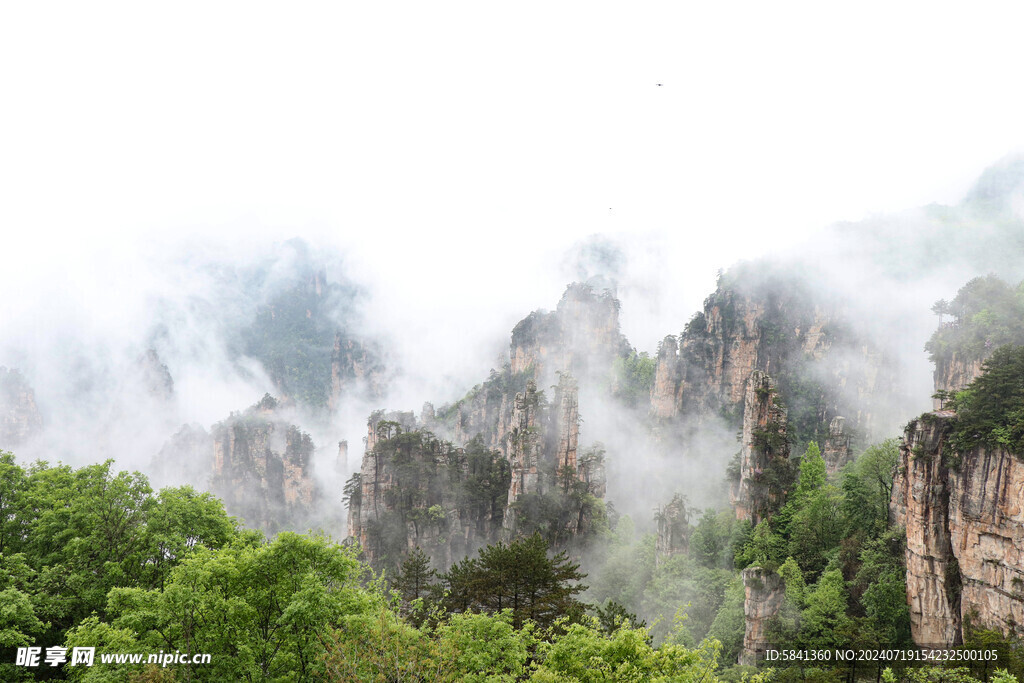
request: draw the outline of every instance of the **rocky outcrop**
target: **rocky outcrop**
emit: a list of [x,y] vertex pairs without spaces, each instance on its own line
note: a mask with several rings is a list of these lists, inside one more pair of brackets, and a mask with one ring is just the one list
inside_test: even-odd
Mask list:
[[[955,351],[935,359],[935,368],[933,372],[934,388],[936,393],[945,392],[951,395],[966,387],[982,373],[983,358],[970,358],[965,352]],[[935,399],[935,409],[940,409],[944,407],[941,399]]]
[[345,397],[379,398],[386,380],[382,352],[375,340],[354,333],[361,326],[357,303],[362,294],[358,287],[342,278],[336,282],[329,278],[322,258],[308,245],[301,240],[294,239],[284,243],[276,261],[250,275],[251,285],[260,289],[252,323],[240,331],[236,344],[244,355],[257,359],[274,384],[276,395],[285,403],[302,405],[308,408],[337,410]]
[[512,475],[508,495],[508,505],[506,509],[506,526],[514,526],[514,514],[512,507],[521,495],[538,492],[543,484],[541,466],[543,454],[543,441],[540,427],[541,421],[541,404],[535,383],[530,379],[524,393],[515,395],[510,431],[507,436],[505,454],[511,468]]
[[664,560],[678,554],[684,554],[688,551],[689,545],[690,529],[685,499],[677,493],[670,502],[663,507],[659,508],[655,516],[657,527],[655,562],[656,566],[660,565]]
[[370,420],[362,468],[349,485],[349,535],[358,541],[370,561],[379,565],[397,564],[403,554],[419,546],[431,555],[436,566],[443,568],[485,544],[522,533],[530,533],[541,524],[538,517],[556,509],[554,521],[544,520],[555,544],[586,532],[592,524],[592,498],[605,495],[603,452],[600,448],[579,449],[578,385],[572,375],[562,374],[549,404],[532,379],[513,398],[508,430],[500,449],[490,448],[480,434],[460,446],[441,439],[425,428],[427,419],[438,425],[438,415],[429,409],[418,421],[412,413],[375,413]]
[[681,379],[683,372],[680,359],[678,339],[674,336],[670,335],[665,337],[659,345],[657,355],[654,381],[651,392],[651,413],[654,417],[664,419],[676,416],[680,408],[680,398],[678,394],[681,387]]
[[554,417],[554,432],[557,437],[557,443],[555,454],[558,470],[567,469],[575,473],[577,469],[577,454],[579,435],[579,410],[578,387],[576,380],[570,375],[560,375],[554,398],[557,411]]
[[764,372],[754,370],[747,380],[743,406],[743,421],[738,478],[732,482],[730,489],[730,501],[734,508],[738,519],[749,520],[755,524],[781,503],[785,495],[786,477],[778,476],[788,470],[789,443],[787,437],[787,411],[779,402],[775,381]]
[[313,454],[314,445],[310,436],[291,424],[278,411],[278,402],[267,394],[260,402],[241,413],[233,413],[225,420],[214,425],[209,433],[199,425],[184,425],[163,447],[154,462],[152,469],[159,480],[177,483],[186,482],[214,493],[223,500],[228,513],[242,517],[246,524],[271,533],[290,528],[304,528],[316,515],[321,496],[314,478]]
[[19,371],[0,366],[0,450],[16,448],[42,429],[42,417],[36,404],[34,391]]
[[826,474],[832,475],[838,472],[844,466],[853,460],[853,452],[851,446],[851,435],[845,430],[845,417],[835,416],[829,424],[828,435],[821,450],[826,466]]
[[335,463],[335,470],[338,474],[342,474],[348,471],[349,445],[347,440],[342,440],[338,442],[338,454]]
[[906,526],[907,592],[913,640],[922,645],[943,647],[961,643],[965,623],[1017,636],[1024,621],[1024,464],[1019,457],[1005,451],[981,446],[962,454],[950,454],[945,436],[956,415],[948,411],[936,411],[911,422],[904,438],[890,506],[891,521]]
[[[619,330],[618,315],[620,305],[608,289],[597,291],[589,285],[576,283],[567,288],[555,311],[532,313],[514,327],[510,344],[509,363],[500,370],[493,370],[487,380],[474,388],[463,399],[434,411],[433,407],[421,417],[422,424],[457,444],[464,444],[478,435],[489,448],[499,450],[510,460],[524,455],[524,444],[510,437],[529,427],[530,411],[521,401],[550,400],[544,394],[545,388],[554,387],[554,395],[549,398],[567,423],[575,421],[579,391],[605,386],[614,360],[632,352]],[[575,429],[558,429],[559,438],[566,440],[558,446],[564,464],[576,457]],[[571,393],[563,389],[566,378],[572,377],[574,384]],[[513,443],[518,450],[513,454]]]
[[[771,366],[769,349],[763,343],[765,335],[762,323],[766,315],[766,303],[725,288],[721,289],[705,301],[704,311],[693,318],[673,349],[674,336],[666,338],[659,349],[655,387],[652,393],[652,402],[657,404],[656,415],[673,415],[687,412],[712,413],[737,405],[742,401],[746,380],[755,369],[767,370]],[[667,404],[670,399],[677,403],[673,408]]]
[[184,482],[201,489],[209,489],[209,480],[213,470],[213,442],[208,431],[198,424],[188,424],[182,426],[163,446],[150,467],[155,479],[162,482]]
[[577,477],[589,493],[597,498],[601,499],[605,498],[607,483],[604,459],[605,452],[602,444],[598,443],[581,454],[577,467]]
[[745,630],[742,651],[739,658],[739,664],[751,666],[756,664],[770,645],[768,637],[768,622],[782,610],[785,599],[785,585],[778,573],[759,567],[750,567],[742,571],[742,579],[745,593],[744,602]]
[[344,397],[354,394],[371,398],[379,398],[383,395],[386,382],[386,371],[378,350],[365,342],[346,337],[340,331],[335,333],[333,348],[330,359],[331,387],[328,404],[331,411],[336,410]]
[[436,566],[443,569],[482,546],[500,540],[511,473],[508,464],[499,452],[486,449],[478,438],[461,449],[406,421],[382,419],[368,426],[367,448],[360,471],[347,484],[349,536],[359,543],[368,560],[378,566],[395,568],[409,551],[419,547],[429,554]]
[[214,491],[223,498],[227,509],[245,519],[248,524],[273,532],[289,526],[309,513],[319,495],[312,473],[313,443],[309,435],[279,418],[264,402],[240,415],[235,415],[213,427],[211,434],[213,445],[213,462],[211,485]]
[[896,367],[841,316],[838,302],[828,302],[791,275],[772,271],[770,267],[749,265],[721,277],[717,291],[705,300],[703,309],[690,320],[680,337],[667,336],[659,347],[649,413],[661,422],[694,416],[699,420],[720,415],[739,428],[748,378],[756,369],[779,379],[778,391],[790,410],[791,438],[801,445],[819,438],[837,415],[845,416],[847,433],[869,438],[883,404],[898,393]]
[[566,372],[586,381],[592,377],[606,373],[615,357],[629,353],[630,349],[619,328],[619,302],[608,289],[598,291],[588,284],[575,283],[568,286],[554,312],[533,312],[513,328],[510,350],[510,369],[512,374],[528,373],[543,386],[553,379],[556,372]]

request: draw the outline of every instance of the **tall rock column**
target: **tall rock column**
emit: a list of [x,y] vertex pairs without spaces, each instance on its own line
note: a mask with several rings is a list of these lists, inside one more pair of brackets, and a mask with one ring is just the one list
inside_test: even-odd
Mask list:
[[730,488],[730,498],[738,519],[749,520],[755,524],[763,518],[774,504],[780,503],[783,492],[774,490],[764,475],[770,467],[788,464],[789,449],[786,432],[786,409],[779,404],[774,380],[764,372],[755,370],[748,379],[745,392],[739,478]]
[[687,552],[689,545],[690,527],[684,498],[677,493],[671,501],[656,512],[657,531],[655,561],[656,566],[669,557]]
[[845,430],[845,417],[837,416],[832,419],[829,426],[829,435],[824,444],[822,455],[826,465],[826,472],[830,475],[835,474],[845,465],[852,460],[851,437]]
[[779,613],[785,601],[785,588],[783,580],[778,573],[759,567],[750,567],[742,571],[742,577],[745,593],[744,605],[745,627],[743,646],[739,659],[740,665],[756,665],[758,656],[763,654],[770,644],[767,633],[768,622]]
[[577,457],[579,430],[578,389],[576,380],[570,375],[561,372],[555,392],[555,402],[558,407],[556,430],[558,437],[556,456],[558,471],[567,469],[575,474],[577,468]]
[[513,505],[521,494],[540,492],[542,485],[542,479],[540,469],[542,450],[541,434],[538,426],[539,398],[535,382],[531,380],[527,384],[525,392],[516,394],[514,399],[510,430],[507,437],[506,451],[512,475],[504,518],[504,526],[511,529],[515,527],[515,517]]
[[679,344],[675,336],[669,335],[661,343],[658,348],[654,380],[651,391],[651,414],[658,418],[673,418],[679,413],[679,389],[682,376],[682,370],[679,352]]

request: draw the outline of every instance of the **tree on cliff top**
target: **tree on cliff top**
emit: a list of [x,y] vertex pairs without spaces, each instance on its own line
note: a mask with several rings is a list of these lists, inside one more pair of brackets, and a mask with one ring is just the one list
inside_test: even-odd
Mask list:
[[972,279],[963,286],[951,302],[940,300],[931,308],[936,314],[953,316],[953,321],[941,325],[925,346],[933,362],[939,363],[958,353],[967,359],[980,359],[985,357],[990,351],[1003,345],[1024,343],[1024,283],[1016,288],[992,275]]
[[1024,346],[1007,346],[996,350],[983,367],[983,373],[971,383],[967,389],[957,393],[950,406],[957,414],[950,440],[955,451],[963,453],[982,444],[994,447],[1003,447],[1016,454],[1024,456]]

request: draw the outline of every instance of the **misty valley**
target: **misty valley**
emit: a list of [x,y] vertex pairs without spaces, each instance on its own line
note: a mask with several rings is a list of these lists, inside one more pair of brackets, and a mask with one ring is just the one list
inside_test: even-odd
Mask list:
[[[429,324],[451,329],[449,346],[438,356],[362,279],[355,255],[300,238],[233,251],[199,243],[153,257],[137,287],[140,304],[118,319],[117,299],[62,312],[53,326],[6,320],[0,364],[0,679],[98,681],[1014,681],[1024,675],[1024,299],[1024,159],[1011,157],[988,169],[961,203],[831,226],[798,250],[729,264],[689,320],[657,320],[661,339],[627,339],[621,321],[638,297],[627,246],[601,235],[574,247],[563,292],[488,334],[499,342],[482,373],[475,359],[492,351],[459,347],[464,324],[438,314]],[[530,275],[501,266],[494,273],[511,287]],[[133,665],[100,658],[109,652],[144,657]],[[168,664],[146,659],[153,653],[186,655]],[[92,666],[74,665],[79,652],[96,654]]]

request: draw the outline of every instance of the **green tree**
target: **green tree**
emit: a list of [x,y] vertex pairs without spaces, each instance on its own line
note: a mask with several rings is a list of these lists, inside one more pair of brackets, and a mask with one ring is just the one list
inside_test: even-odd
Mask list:
[[406,603],[410,603],[427,595],[433,585],[433,581],[437,575],[437,571],[430,567],[430,559],[418,545],[408,556],[402,564],[399,572],[394,581],[394,586],[399,592],[402,598]]
[[788,547],[788,552],[804,570],[806,577],[813,579],[823,570],[832,552],[838,548],[844,529],[841,511],[842,495],[839,489],[832,485],[826,485],[797,499],[790,527],[791,531]]
[[643,628],[634,628],[624,624],[611,636],[603,636],[596,623],[590,621],[566,625],[564,633],[554,635],[550,643],[542,643],[538,650],[538,665],[531,679],[540,683],[571,682],[584,683],[642,681],[651,681],[655,683],[713,681],[721,646],[717,641],[706,641],[697,649],[689,649],[680,645],[666,644],[656,649],[650,645],[649,633]]
[[754,566],[759,566],[773,571],[779,567],[786,552],[786,542],[784,537],[774,532],[771,527],[768,520],[761,520],[754,529],[738,560],[741,567]]
[[737,525],[735,514],[730,510],[717,511],[708,507],[704,512],[690,538],[690,551],[698,563],[707,568],[728,568],[732,566],[731,544]]
[[800,470],[798,483],[795,494],[797,499],[811,495],[826,484],[826,466],[817,443],[812,441],[800,461]]
[[22,545],[25,520],[23,510],[27,484],[27,478],[24,470],[15,463],[13,454],[0,450],[0,554],[18,552]]
[[637,353],[634,349],[629,355],[621,356],[615,358],[612,365],[612,392],[628,406],[632,407],[649,400],[650,392],[654,381],[656,369],[656,359],[650,357],[647,352]]
[[841,572],[837,570],[830,570],[823,573],[817,584],[806,594],[806,606],[801,613],[801,626],[800,635],[803,645],[808,648],[829,648],[842,647],[847,643],[844,635],[848,628],[847,605],[845,585]]
[[324,634],[324,652],[322,656],[322,680],[373,683],[392,683],[398,681],[453,681],[453,656],[443,660],[435,643],[422,632],[404,621],[383,599],[372,600],[368,609],[344,617],[339,627]]
[[646,627],[646,623],[634,614],[630,612],[621,604],[612,600],[607,600],[603,606],[599,605],[594,608],[595,615],[602,630],[607,634],[613,634],[623,623],[633,626]]
[[514,626],[518,628],[528,619],[543,627],[550,626],[559,616],[582,614],[583,605],[574,597],[587,588],[579,583],[586,575],[579,572],[579,565],[569,561],[565,552],[560,552],[549,558],[545,541],[539,534],[507,543],[500,543],[482,548],[478,558],[464,560],[454,565],[444,578],[450,589],[444,605],[452,612],[479,609],[493,613],[511,608]]
[[527,670],[526,665],[531,652],[535,650],[537,644],[531,622],[518,631],[513,627],[511,610],[504,610],[493,615],[468,613],[451,615],[449,619],[439,625],[435,632],[439,660],[445,663],[448,676],[442,679],[470,683],[510,683],[522,679]]
[[287,531],[268,544],[248,537],[218,551],[201,548],[173,569],[164,591],[122,587],[111,591],[108,609],[114,617],[113,627],[131,629],[151,649],[217,653],[210,665],[188,667],[187,674],[197,680],[272,679],[287,675],[297,680],[313,680],[322,674],[325,637],[349,615],[369,612],[372,599],[358,587],[362,570],[352,550],[334,544],[324,537],[298,535]]
[[713,621],[708,633],[708,638],[714,639],[721,643],[723,648],[722,659],[729,662],[735,662],[739,656],[743,643],[745,627],[744,604],[745,593],[742,581],[737,575],[728,585],[723,602]]
[[163,587],[170,570],[198,546],[214,549],[222,547],[238,535],[237,521],[227,515],[221,502],[209,493],[196,491],[190,486],[185,487],[161,489],[147,515],[144,537],[144,568],[139,583],[145,587]]
[[958,413],[950,438],[953,448],[960,453],[966,452],[981,444],[1004,448],[1024,457],[1024,382],[1020,381],[1024,374],[1024,346],[998,348],[983,365],[983,373],[971,383],[967,389],[956,394],[950,407]]
[[799,642],[801,619],[801,611],[804,606],[806,587],[801,569],[793,558],[789,557],[778,570],[779,575],[783,578],[785,590],[785,598],[777,615],[770,620],[768,626],[768,632],[771,642],[778,644],[795,644]]
[[901,569],[891,569],[880,575],[867,589],[861,598],[861,603],[864,607],[873,632],[883,646],[893,646],[908,643],[910,639],[910,625],[906,590],[905,571]]

